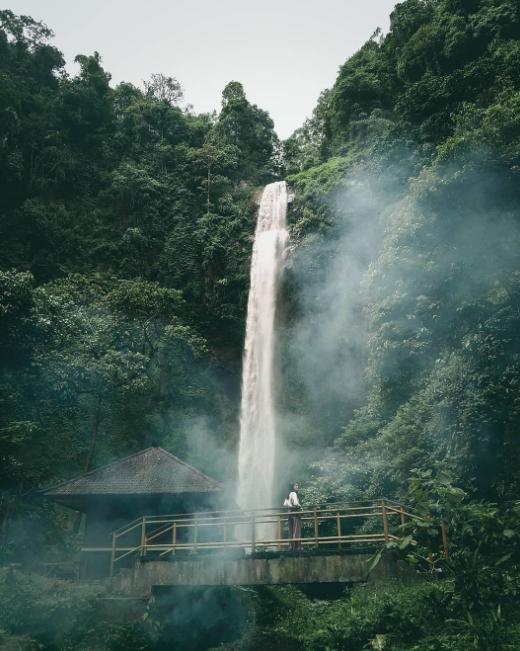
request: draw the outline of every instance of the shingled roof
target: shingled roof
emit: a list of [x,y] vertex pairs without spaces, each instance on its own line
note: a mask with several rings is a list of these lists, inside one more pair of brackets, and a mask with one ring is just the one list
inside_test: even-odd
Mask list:
[[57,485],[44,491],[45,495],[52,498],[58,498],[93,495],[140,495],[194,493],[206,493],[222,490],[221,483],[209,477],[162,448],[158,447],[151,447]]

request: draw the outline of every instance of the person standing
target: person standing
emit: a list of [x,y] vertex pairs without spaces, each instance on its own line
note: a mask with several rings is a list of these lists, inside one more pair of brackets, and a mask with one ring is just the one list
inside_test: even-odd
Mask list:
[[289,508],[288,524],[289,534],[289,550],[294,551],[301,550],[302,546],[301,539],[301,516],[299,512],[301,511],[301,506],[298,495],[299,489],[299,483],[295,483],[290,485],[288,495],[284,502],[284,506]]

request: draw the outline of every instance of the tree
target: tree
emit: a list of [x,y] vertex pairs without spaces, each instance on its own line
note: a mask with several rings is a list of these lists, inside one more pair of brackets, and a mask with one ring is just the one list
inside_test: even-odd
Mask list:
[[163,75],[162,72],[158,74],[152,74],[150,80],[144,82],[145,89],[147,97],[152,97],[160,101],[165,102],[170,105],[178,104],[183,98],[183,92],[180,84],[175,78]]
[[275,157],[278,145],[278,140],[274,130],[274,125],[268,113],[249,103],[247,99],[242,85],[238,82],[230,82],[223,91],[222,100],[222,109],[214,128],[212,136],[212,142],[217,143],[219,147],[230,146],[234,147],[238,153],[236,178],[258,182],[263,182],[273,177],[275,173]]
[[237,167],[238,149],[235,145],[225,145],[220,147],[216,144],[213,144],[210,137],[200,149],[195,152],[195,158],[205,165],[207,175],[205,180],[206,192],[206,214],[209,215],[211,204],[211,188],[217,174],[222,173],[229,172]]

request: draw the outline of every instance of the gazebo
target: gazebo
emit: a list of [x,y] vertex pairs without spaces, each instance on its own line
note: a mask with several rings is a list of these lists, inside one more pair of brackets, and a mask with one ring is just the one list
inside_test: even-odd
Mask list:
[[[43,494],[54,501],[85,514],[86,520],[83,546],[87,549],[107,549],[112,531],[143,515],[179,514],[213,510],[223,506],[223,487],[221,483],[198,470],[161,447],[151,447],[46,489]],[[83,551],[84,570],[89,576],[106,574],[109,553]]]

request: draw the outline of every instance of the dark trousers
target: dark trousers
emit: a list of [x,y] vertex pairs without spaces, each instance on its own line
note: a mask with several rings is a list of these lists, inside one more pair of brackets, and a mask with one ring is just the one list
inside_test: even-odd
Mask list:
[[301,517],[298,512],[290,511],[288,519],[289,539],[289,550],[299,550],[303,547],[300,540],[293,540],[296,539],[301,538]]

